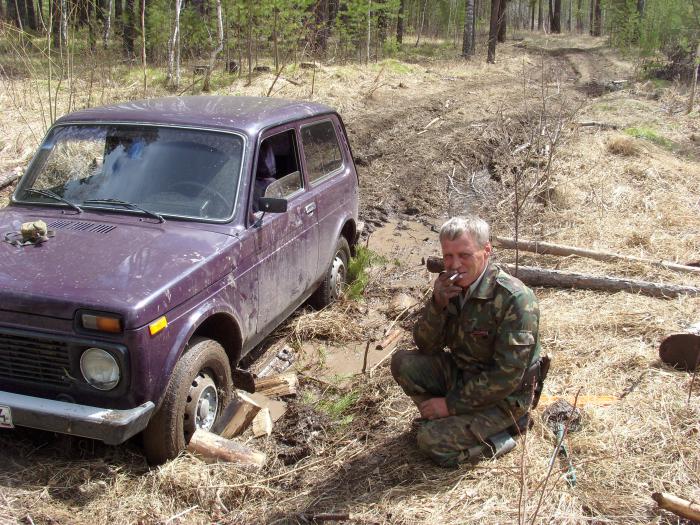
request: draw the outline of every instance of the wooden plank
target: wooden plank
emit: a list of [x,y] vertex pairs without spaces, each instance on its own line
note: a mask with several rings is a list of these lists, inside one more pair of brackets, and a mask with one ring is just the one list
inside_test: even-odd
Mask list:
[[187,450],[207,461],[221,461],[233,463],[242,467],[258,469],[263,466],[266,460],[266,456],[264,453],[245,446],[241,444],[201,429],[197,429],[193,435],[188,445]]

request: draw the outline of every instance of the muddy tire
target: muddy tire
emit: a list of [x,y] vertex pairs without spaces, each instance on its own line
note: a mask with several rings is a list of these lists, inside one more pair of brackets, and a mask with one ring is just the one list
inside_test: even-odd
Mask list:
[[192,339],[184,353],[176,364],[167,387],[164,399],[143,433],[143,440],[146,457],[149,463],[153,465],[160,464],[175,457],[185,449],[192,435],[197,428],[211,429],[216,419],[230,399],[232,382],[231,368],[225,351],[219,343],[210,339],[196,337]]
[[341,295],[343,287],[347,281],[347,274],[348,264],[351,254],[349,244],[345,237],[340,236],[337,243],[333,258],[322,282],[312,296],[310,302],[315,308],[320,309],[326,307],[337,299]]

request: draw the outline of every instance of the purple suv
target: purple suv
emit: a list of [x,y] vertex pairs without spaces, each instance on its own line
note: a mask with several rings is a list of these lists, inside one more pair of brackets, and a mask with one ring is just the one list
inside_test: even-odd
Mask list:
[[[133,102],[80,111],[59,119],[49,132],[14,193],[10,207],[0,210],[0,377],[0,427],[22,426],[94,438],[115,445],[142,431],[146,456],[156,464],[179,454],[196,428],[210,429],[232,394],[232,377],[238,361],[307,299],[320,308],[338,297],[358,232],[358,178],[342,120],[334,110],[321,104],[266,98],[228,97],[184,97]],[[22,223],[45,221],[48,232],[36,231],[22,237]]]

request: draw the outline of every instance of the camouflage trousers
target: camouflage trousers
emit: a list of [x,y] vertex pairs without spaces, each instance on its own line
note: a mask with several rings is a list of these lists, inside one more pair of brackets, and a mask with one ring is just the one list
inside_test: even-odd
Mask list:
[[[493,406],[472,412],[433,420],[421,420],[417,434],[417,447],[439,465],[448,467],[455,466],[463,462],[474,462],[482,457],[487,438],[512,426],[517,419],[527,413],[527,409],[515,407],[511,409],[499,406]],[[426,399],[434,397],[443,397],[454,388],[459,388],[464,382],[463,372],[456,364],[451,354],[447,352],[427,356],[414,351],[404,351],[396,352],[392,357],[391,370],[394,378],[408,396]]]

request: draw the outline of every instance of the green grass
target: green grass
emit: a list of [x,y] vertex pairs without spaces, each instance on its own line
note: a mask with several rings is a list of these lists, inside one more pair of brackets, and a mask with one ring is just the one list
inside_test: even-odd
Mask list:
[[325,413],[334,420],[342,424],[349,424],[353,419],[352,414],[347,414],[355,405],[359,398],[359,392],[355,391],[350,392],[334,397],[325,398],[320,400],[316,405],[319,410]]
[[379,68],[384,67],[388,71],[399,74],[410,74],[415,72],[415,68],[409,64],[400,61],[395,59],[385,59],[378,64]]
[[670,150],[674,150],[674,142],[660,135],[655,129],[643,126],[636,126],[625,129],[626,134],[635,138],[647,140],[666,149]]

